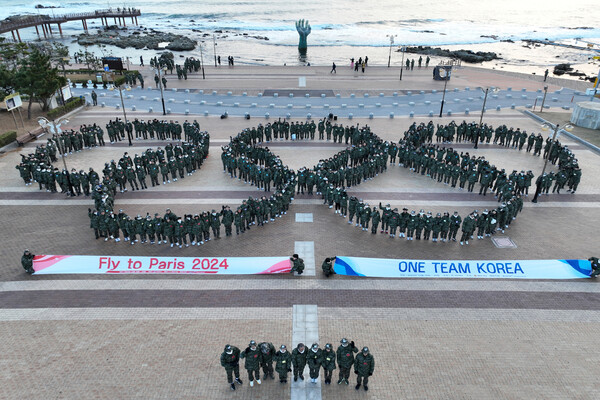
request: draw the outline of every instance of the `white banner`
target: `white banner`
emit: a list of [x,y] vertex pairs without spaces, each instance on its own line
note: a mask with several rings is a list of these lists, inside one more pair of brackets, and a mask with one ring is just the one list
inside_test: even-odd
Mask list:
[[138,257],[116,256],[85,256],[63,255],[37,255],[34,259],[33,266],[36,275],[41,274],[166,274],[226,274],[230,275],[243,274],[266,274],[291,273],[291,260],[287,257]]
[[418,260],[384,259],[352,257],[337,257],[334,266],[335,272],[340,275],[375,277],[404,278],[500,278],[523,279],[574,279],[589,278],[591,271],[591,263],[586,260]]

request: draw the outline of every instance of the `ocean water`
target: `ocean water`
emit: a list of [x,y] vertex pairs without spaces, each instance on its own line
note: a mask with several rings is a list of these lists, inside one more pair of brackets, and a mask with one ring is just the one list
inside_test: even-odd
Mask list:
[[[91,2],[28,0],[11,0],[10,5],[0,5],[0,19],[17,14],[56,14],[84,12],[100,8],[137,7],[143,12],[138,22],[144,27],[185,34],[205,44],[203,55],[212,60],[215,52],[224,58],[228,55],[234,55],[239,63],[256,64],[300,64],[308,62],[315,64],[344,63],[348,58],[368,55],[372,64],[387,64],[390,45],[389,35],[395,35],[392,50],[396,50],[399,45],[425,45],[501,52],[504,60],[485,64],[489,67],[539,70],[559,62],[570,62],[586,73],[596,74],[598,64],[590,60],[593,52],[547,46],[542,49],[526,49],[520,41],[524,39],[547,39],[586,46],[588,41],[597,44],[595,48],[600,50],[600,28],[598,24],[598,0],[579,0],[575,2],[552,0],[504,0],[495,2],[478,0],[428,1],[376,0],[320,0],[291,2],[274,0],[131,0],[126,2],[108,1]],[[298,35],[295,28],[295,21],[302,18],[309,20],[313,31],[308,38],[309,49],[306,58],[299,58],[297,53]],[[63,25],[64,35],[75,35],[82,32],[81,22],[71,22]],[[21,33],[22,37],[32,39],[36,37],[34,28],[30,28]],[[109,47],[101,51],[120,56],[123,50]],[[141,54],[152,55],[148,51],[126,52],[136,58]],[[60,7],[53,9],[34,9],[35,4]],[[91,30],[100,25],[98,21],[88,23]],[[215,34],[217,46],[212,42],[215,29],[223,32]],[[396,65],[400,63],[399,56],[394,56],[392,62]],[[501,40],[513,40],[515,44],[507,44]],[[199,51],[193,51],[191,55],[199,55]]]

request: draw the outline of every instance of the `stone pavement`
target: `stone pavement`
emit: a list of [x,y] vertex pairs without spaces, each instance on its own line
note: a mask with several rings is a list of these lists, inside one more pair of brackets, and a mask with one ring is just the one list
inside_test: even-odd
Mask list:
[[[524,211],[505,233],[517,248],[499,249],[489,240],[477,240],[462,248],[456,243],[409,242],[359,230],[332,212],[317,196],[297,195],[287,215],[273,223],[239,235],[184,249],[145,245],[133,246],[93,240],[86,211],[93,203],[85,198],[68,199],[24,186],[13,166],[20,160],[18,153],[32,151],[37,142],[0,156],[0,208],[4,243],[0,250],[0,323],[2,327],[0,386],[0,399],[286,399],[293,398],[358,399],[597,399],[600,395],[594,378],[600,358],[594,338],[600,326],[600,287],[593,280],[563,281],[472,280],[324,278],[319,268],[324,258],[336,255],[374,257],[446,259],[527,259],[586,258],[598,252],[600,157],[580,144],[561,138],[575,153],[584,171],[577,194],[544,195],[537,204],[526,202]],[[242,362],[241,373],[244,384],[232,393],[218,359],[227,342],[244,349],[250,339],[288,345],[289,351],[299,342],[337,345],[343,336],[371,349],[377,364],[367,392],[354,390],[354,373],[349,386],[333,384],[290,383],[284,385],[268,379],[251,389]],[[305,260],[307,274],[299,276],[57,275],[27,276],[18,261],[25,246],[37,254],[57,254],[185,256],[286,256],[298,251]],[[160,212],[169,207],[179,214],[219,208],[262,193],[222,172],[219,154],[231,135],[266,120],[199,116],[168,115],[168,119],[197,120],[211,135],[210,156],[196,174],[168,185],[117,195],[116,206],[131,215]],[[496,206],[495,199],[450,188],[394,165],[383,174],[350,190],[375,206],[380,202],[417,210],[468,212]],[[383,67],[362,78],[340,73],[335,80],[315,69],[315,78],[307,77],[307,87],[363,96],[362,91],[391,96],[389,90],[438,90],[426,72],[401,81],[408,86],[392,88]],[[298,71],[285,68],[252,69],[258,73],[245,84],[237,66],[208,88],[196,79],[185,82],[189,89],[246,91],[250,97],[266,89],[295,88]],[[267,144],[290,167],[312,166],[345,146],[320,141],[278,142]],[[538,175],[544,162],[537,156],[493,145],[481,145],[477,151],[465,143],[452,146],[486,158],[508,170],[532,169]],[[106,161],[167,143],[136,141],[131,149],[123,142],[67,156],[68,167],[101,169]],[[464,69],[453,83],[474,88],[486,80],[504,88],[538,90],[540,82],[484,71]],[[429,117],[339,119],[338,123],[368,124],[385,140],[398,140],[411,123],[429,122]],[[503,123],[538,133],[540,125],[517,110],[504,109],[486,112],[484,121],[495,126]],[[122,111],[97,107],[72,116],[70,126],[94,122],[103,125]],[[479,114],[432,118],[435,123],[479,121]],[[129,117],[160,118],[157,112],[135,111]]]
[[[370,67],[367,75],[357,75],[347,69],[334,76],[329,75],[322,66],[308,69],[301,67],[280,68],[264,67],[269,74],[257,72],[256,68],[244,67],[240,69],[216,69],[212,79],[204,80],[198,75],[191,75],[188,80],[170,79],[163,95],[166,113],[175,115],[179,114],[220,115],[226,113],[231,116],[249,115],[253,118],[279,118],[322,117],[331,113],[343,117],[356,118],[381,117],[392,118],[404,115],[439,115],[444,98],[444,116],[479,114],[483,106],[485,88],[498,88],[490,91],[486,103],[486,111],[493,112],[506,108],[540,108],[543,102],[546,108],[572,108],[575,102],[588,99],[582,91],[562,87],[548,83],[548,94],[544,94],[544,84],[533,81],[526,77],[520,80],[478,69],[456,68],[444,96],[444,82],[431,80],[431,68],[406,72],[405,80],[401,82],[391,70],[383,67]],[[162,115],[161,90],[146,81],[145,90],[139,86],[123,92],[125,108],[129,111],[142,111]],[[95,89],[98,94],[98,107],[117,110],[122,106],[119,91],[100,89]],[[78,88],[73,90],[75,95],[84,97],[91,103],[91,88]],[[300,86],[300,78],[304,78],[307,90]],[[357,90],[348,91],[349,86]]]

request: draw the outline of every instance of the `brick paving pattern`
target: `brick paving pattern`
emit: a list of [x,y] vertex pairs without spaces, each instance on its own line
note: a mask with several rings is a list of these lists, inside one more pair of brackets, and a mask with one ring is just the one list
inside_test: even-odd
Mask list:
[[[317,198],[298,194],[287,215],[273,223],[238,236],[211,241],[202,246],[182,249],[159,246],[118,244],[94,240],[87,215],[91,199],[70,199],[38,191],[34,185],[25,187],[14,168],[22,152],[32,152],[45,138],[0,155],[0,204],[3,238],[0,269],[0,320],[2,324],[0,399],[290,399],[290,387],[269,380],[251,389],[241,363],[242,386],[232,394],[218,359],[226,342],[244,349],[250,339],[271,341],[276,346],[293,344],[292,306],[318,305],[318,337],[321,346],[329,342],[337,347],[342,336],[370,347],[377,363],[369,392],[355,391],[353,386],[321,385],[323,399],[600,399],[595,381],[599,355],[594,338],[600,326],[600,287],[592,280],[560,281],[473,280],[324,278],[319,267],[323,259],[334,255],[426,259],[542,259],[587,258],[597,251],[597,222],[600,218],[600,157],[580,144],[560,137],[575,152],[584,173],[577,194],[542,196],[538,205],[526,201],[525,210],[499,240],[512,240],[517,248],[498,248],[489,240],[475,240],[468,246],[396,239],[351,227]],[[27,276],[18,265],[24,246],[39,254],[127,255],[138,256],[288,256],[295,252],[298,243],[312,243],[315,276],[295,276],[63,275]],[[210,155],[199,172],[176,183],[118,195],[115,206],[132,215],[175,210],[178,215],[238,204],[243,198],[265,194],[221,172],[220,149],[235,133],[268,120],[172,115],[167,119],[194,121],[211,134]],[[379,93],[399,92],[398,102],[408,101],[408,91],[440,92],[443,83],[431,81],[430,72],[416,73],[400,83],[382,68],[359,80],[347,73],[333,79],[323,68],[238,68],[217,70],[203,93],[231,91],[252,96],[272,90],[281,97],[306,93],[362,97],[367,91],[375,102]],[[394,165],[385,173],[348,191],[374,205],[389,203],[394,207],[466,213],[496,206],[496,199],[453,189]],[[291,168],[310,167],[347,146],[323,141],[279,141],[265,144]],[[456,70],[448,89],[490,85],[535,91],[542,88],[538,78],[470,68]],[[159,141],[135,141],[131,148],[124,142],[67,156],[68,168],[101,170],[106,161],[167,144]],[[453,143],[453,149],[485,157],[500,168],[541,171],[543,160],[530,154],[487,144],[474,151],[469,143]],[[368,124],[382,139],[396,142],[411,123],[429,122],[430,118],[347,119],[339,117],[338,124]],[[483,121],[494,126],[504,124],[539,133],[539,124],[516,110],[493,111],[490,107]],[[70,127],[93,122],[102,126],[121,112],[98,106],[70,117]],[[436,123],[480,121],[477,113],[432,119]],[[174,83],[196,95],[201,82],[195,78]],[[145,111],[127,112],[130,118],[150,119],[162,117]],[[297,90],[298,75],[307,76],[307,88]],[[297,223],[296,215],[312,215],[312,222]],[[563,81],[551,80],[550,91],[558,90]],[[312,109],[313,119],[324,116]]]

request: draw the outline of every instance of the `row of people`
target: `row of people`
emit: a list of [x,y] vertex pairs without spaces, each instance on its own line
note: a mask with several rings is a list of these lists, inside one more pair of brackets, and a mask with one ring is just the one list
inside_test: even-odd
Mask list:
[[363,386],[364,390],[368,391],[368,382],[374,371],[375,365],[374,357],[366,346],[359,350],[353,342],[343,338],[335,352],[331,343],[327,343],[321,350],[318,343],[314,343],[308,348],[301,342],[290,352],[284,344],[280,345],[276,351],[274,344],[267,342],[256,343],[253,339],[242,352],[238,347],[227,344],[220,356],[220,363],[226,372],[228,384],[232,390],[236,390],[236,383],[240,385],[244,383],[240,378],[239,363],[243,359],[251,387],[262,384],[260,370],[263,370],[263,380],[274,379],[274,371],[278,373],[280,383],[287,383],[288,373],[293,372],[293,381],[304,380],[304,369],[308,366],[311,383],[318,383],[321,367],[323,371],[325,384],[331,384],[334,370],[339,366],[339,375],[338,384],[349,384],[350,372],[352,368],[357,376],[356,390]]
[[[259,152],[252,146],[248,131],[244,131],[231,138],[229,145],[223,147],[223,152],[231,156],[245,159],[251,169],[258,165],[274,174],[277,178],[275,182],[275,192],[269,197],[256,198],[250,197],[237,207],[235,213],[227,206],[223,206],[220,212],[214,210],[210,213],[206,212],[178,217],[169,210],[161,219],[156,213],[153,219],[149,214],[143,219],[140,214],[135,218],[130,218],[121,211],[117,215],[113,212],[114,198],[119,180],[115,178],[120,168],[124,169],[134,165],[136,170],[152,169],[154,161],[158,161],[172,150],[152,152],[144,157],[136,157],[132,160],[126,155],[117,163],[112,162],[106,165],[102,184],[98,186],[92,195],[95,201],[95,210],[89,209],[90,226],[94,231],[96,238],[104,237],[105,241],[112,239],[120,242],[120,232],[125,236],[124,240],[132,244],[139,243],[170,243],[171,247],[177,246],[181,248],[204,243],[210,239],[211,229],[214,237],[220,238],[221,225],[225,226],[226,236],[232,236],[232,225],[236,226],[236,234],[240,234],[250,229],[251,225],[262,226],[286,214],[294,195],[296,180],[294,172],[282,164],[280,159],[267,149],[261,148]],[[177,146],[172,149],[174,155],[178,157]],[[164,149],[171,149],[170,144]],[[206,144],[208,150],[208,138]]]
[[[463,121],[459,126],[453,121],[446,125],[437,124],[436,138],[438,142],[450,143],[455,141],[459,143],[463,141],[473,142],[477,140],[482,143],[490,143],[493,136],[493,143],[515,149],[522,150],[526,143],[526,153],[533,151],[533,155],[546,157],[554,165],[558,164],[558,172],[550,174],[544,178],[538,178],[543,188],[550,188],[553,180],[559,180],[552,192],[556,191],[568,184],[570,193],[575,193],[581,178],[582,173],[574,153],[565,145],[558,140],[553,140],[549,137],[545,139],[540,133],[536,134],[523,131],[502,125],[495,129],[491,126],[486,124],[480,125],[473,123],[467,123]],[[433,124],[431,120],[426,126],[423,122],[418,126],[414,122],[404,136],[418,139],[415,144],[431,143],[433,135]]]

